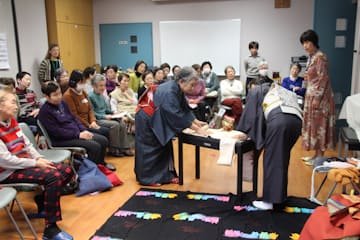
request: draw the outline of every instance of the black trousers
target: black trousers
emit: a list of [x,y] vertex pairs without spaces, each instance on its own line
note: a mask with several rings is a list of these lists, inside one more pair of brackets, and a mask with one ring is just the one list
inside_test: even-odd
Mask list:
[[100,134],[96,133],[93,132],[93,137],[91,140],[81,139],[75,139],[56,142],[54,142],[54,146],[61,147],[82,147],[86,149],[87,150],[88,158],[92,161],[97,164],[105,164],[104,158],[105,158],[106,149],[108,145],[108,139],[104,136]]

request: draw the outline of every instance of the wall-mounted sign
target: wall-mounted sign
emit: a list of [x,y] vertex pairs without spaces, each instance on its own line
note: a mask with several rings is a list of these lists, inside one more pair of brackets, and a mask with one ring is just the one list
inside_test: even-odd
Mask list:
[[7,38],[5,33],[0,33],[0,69],[9,69],[10,67],[9,62],[8,51],[7,42]]

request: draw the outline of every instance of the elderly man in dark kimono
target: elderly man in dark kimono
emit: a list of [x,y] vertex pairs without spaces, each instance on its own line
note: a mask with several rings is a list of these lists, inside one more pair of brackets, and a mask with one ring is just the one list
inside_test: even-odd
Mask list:
[[301,133],[302,121],[302,113],[297,101],[296,94],[278,85],[265,82],[260,80],[255,87],[250,90],[246,99],[246,106],[236,129],[247,134],[255,143],[258,151],[264,149],[263,162],[263,201],[253,201],[253,205],[261,209],[268,210],[272,209],[274,204],[279,204],[285,201],[287,196],[288,170],[291,149],[296,142]]
[[163,184],[171,183],[178,184],[178,178],[174,166],[172,139],[178,133],[187,128],[191,128],[200,134],[209,135],[202,127],[207,124],[196,119],[190,109],[184,95],[185,94],[192,91],[198,79],[196,72],[191,67],[183,67],[175,77],[175,81],[169,81],[158,86],[153,86],[149,87],[139,100],[135,121],[136,128],[135,137],[135,172],[137,181],[143,185],[159,186]]

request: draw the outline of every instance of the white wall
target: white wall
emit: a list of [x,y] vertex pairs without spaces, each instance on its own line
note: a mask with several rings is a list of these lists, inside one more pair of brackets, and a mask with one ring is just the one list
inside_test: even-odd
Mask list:
[[0,70],[0,77],[15,77],[15,76],[18,71],[17,55],[16,48],[14,30],[14,25],[12,13],[11,0],[0,0],[0,33],[5,33],[7,38],[8,59],[9,61],[10,68],[6,70]]
[[357,10],[356,25],[355,30],[354,49],[353,58],[352,77],[351,94],[353,94],[360,93],[360,4],[358,4],[357,6]]
[[268,60],[270,69],[276,71],[280,71],[282,78],[289,74],[290,56],[295,56],[306,55],[299,41],[299,37],[303,31],[312,28],[313,20],[313,0],[291,0],[291,8],[274,9],[274,0],[248,0],[226,1],[176,1],[164,3],[157,3],[150,0],[124,0],[120,1],[114,0],[93,0],[94,5],[95,54],[97,63],[101,64],[100,58],[99,24],[108,23],[120,23],[153,22],[154,58],[154,65],[160,65],[159,21],[182,20],[215,20],[241,18],[241,79],[245,79],[245,73],[243,67],[243,61],[249,54],[248,47],[248,43],[253,40],[259,41],[260,46],[259,53]]
[[18,66],[17,51],[20,51],[21,67],[22,71],[28,71],[32,76],[31,88],[35,90],[38,96],[41,96],[40,85],[38,79],[38,69],[41,61],[45,56],[48,47],[47,38],[47,33],[45,7],[44,0],[34,0],[30,1],[26,0],[15,0],[15,5],[19,42],[19,49],[16,48],[15,39],[15,35],[13,17],[11,5],[11,0],[0,0],[0,33],[7,33],[8,52],[9,56],[10,69],[5,71],[0,71],[0,76],[14,78],[19,70]]
[[38,97],[42,96],[38,79],[38,72],[39,66],[46,54],[48,47],[46,17],[44,0],[34,0],[30,1],[26,0],[15,0],[15,4],[19,37],[21,64],[22,70],[29,72],[32,76],[31,88],[35,90]]

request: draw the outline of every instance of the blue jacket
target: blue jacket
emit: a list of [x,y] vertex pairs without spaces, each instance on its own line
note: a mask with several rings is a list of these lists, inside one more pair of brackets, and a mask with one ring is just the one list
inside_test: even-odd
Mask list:
[[300,87],[301,89],[294,92],[298,95],[304,97],[306,90],[305,88],[302,88],[302,86],[304,79],[302,77],[298,77],[295,81],[290,80],[290,77],[287,77],[282,80],[282,86],[287,89],[291,91],[293,91],[293,88],[296,87]]

